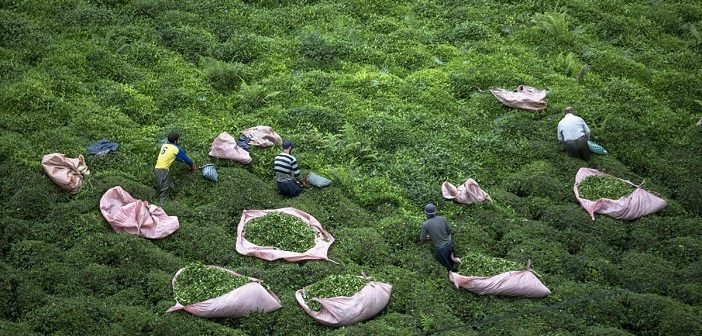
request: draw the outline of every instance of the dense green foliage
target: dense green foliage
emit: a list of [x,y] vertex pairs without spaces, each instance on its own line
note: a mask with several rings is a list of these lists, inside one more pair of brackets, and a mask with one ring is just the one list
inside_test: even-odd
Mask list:
[[249,278],[242,276],[235,276],[223,270],[215,268],[210,268],[199,262],[195,262],[186,266],[183,271],[179,274],[174,287],[174,292],[176,300],[183,305],[187,305],[203,301],[223,295],[249,282]]
[[633,186],[619,179],[606,176],[589,176],[581,181],[578,187],[578,191],[581,198],[592,200],[596,200],[600,198],[605,198],[615,200],[617,200],[622,197],[627,196],[634,191]]
[[305,297],[306,303],[310,309],[317,311],[321,310],[321,303],[310,299],[314,298],[347,297],[352,296],[359,291],[366,285],[367,282],[355,275],[330,275],[315,283],[305,287]]
[[301,252],[306,251],[315,246],[315,233],[309,225],[297,217],[287,214],[276,212],[272,212],[261,217],[255,218],[245,224],[243,236],[253,244],[266,247],[275,247],[284,251]]
[[525,267],[523,267],[516,263],[505,259],[492,257],[481,254],[481,253],[470,252],[460,256],[461,261],[459,265],[458,272],[459,274],[467,276],[491,276],[506,272],[517,271]]
[[[0,334],[26,335],[411,335],[459,325],[441,335],[702,335],[702,159],[702,128],[693,126],[702,112],[702,9],[698,0],[643,1],[625,0],[520,1],[461,0],[180,0],[0,0],[0,289]],[[170,170],[177,189],[164,211],[179,218],[181,228],[169,237],[154,241],[113,231],[98,212],[100,195],[118,184],[136,198],[156,201],[152,171],[160,142],[169,131],[180,132],[180,144],[199,165],[207,163],[212,140],[223,131],[233,134],[255,125],[269,125],[292,142],[301,167],[333,179],[332,187],[308,190],[292,200],[277,195],[271,165],[279,149],[251,148],[252,163],[245,166],[225,160],[216,161],[220,182],[213,185],[177,161]],[[450,223],[458,256],[471,252],[521,263],[530,258],[552,295],[540,300],[477,296],[453,286],[428,246],[418,241],[422,207],[432,201]],[[206,320],[182,312],[164,313],[174,303],[171,280],[177,270],[195,261],[218,265],[265,281],[282,301],[283,309],[238,319]],[[236,227],[243,209],[271,209],[291,206],[313,215],[336,238],[327,260],[301,263],[269,262],[235,253]],[[374,319],[344,328],[327,328],[310,319],[295,303],[294,292],[333,274],[358,274],[363,271],[394,286],[388,307]],[[646,181],[646,188],[669,201],[662,211],[631,222],[600,216],[592,221],[573,195],[574,174],[584,165],[630,181]],[[119,152],[107,157],[85,156],[92,173],[77,196],[64,193],[43,174],[39,161],[45,153],[60,152],[76,158],[91,143],[104,137],[120,143]],[[555,129],[565,106],[573,106],[590,127],[594,139],[610,152],[586,162],[568,156],[556,140]],[[549,89],[547,110],[536,113],[506,108],[485,90],[491,87],[514,88],[521,84]],[[465,206],[441,199],[440,183],[469,179],[476,179],[495,202]]]

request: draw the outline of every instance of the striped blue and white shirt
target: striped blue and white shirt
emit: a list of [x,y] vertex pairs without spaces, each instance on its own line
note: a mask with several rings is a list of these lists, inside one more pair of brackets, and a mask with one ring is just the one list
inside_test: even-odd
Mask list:
[[276,181],[282,182],[294,179],[300,177],[300,172],[296,158],[293,156],[284,152],[279,154],[275,157],[274,164],[274,172],[276,176]]

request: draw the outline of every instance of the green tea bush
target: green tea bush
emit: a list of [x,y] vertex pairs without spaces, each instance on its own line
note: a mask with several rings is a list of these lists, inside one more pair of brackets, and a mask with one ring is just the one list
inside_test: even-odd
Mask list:
[[622,275],[619,281],[625,287],[636,291],[654,293],[663,295],[667,294],[674,281],[670,279],[670,275],[675,273],[675,266],[670,262],[652,254],[635,252],[627,252],[622,257],[620,266],[622,270]]
[[300,53],[312,66],[321,68],[332,67],[342,58],[344,58],[347,54],[344,47],[337,42],[324,35],[318,31],[307,31],[301,37]]
[[17,281],[16,279],[17,275],[13,267],[3,262],[0,262],[0,287],[4,289],[0,294],[0,316],[3,320],[12,318],[17,312],[12,308],[15,304],[14,291]]
[[12,244],[8,256],[8,260],[10,260],[13,266],[24,268],[32,268],[63,261],[66,253],[54,245],[40,240],[33,240],[27,239]]
[[80,270],[80,276],[79,281],[82,287],[86,288],[94,295],[100,297],[112,295],[116,293],[121,287],[118,282],[118,272],[115,268],[100,264],[94,263],[89,263]]
[[402,205],[406,202],[404,196],[404,191],[392,184],[386,179],[378,177],[370,177],[372,178],[360,181],[353,187],[353,195],[355,200],[363,207],[370,207],[382,205],[384,203],[395,205],[395,206]]
[[503,183],[503,188],[521,197],[530,196],[537,196],[544,197],[556,200],[568,200],[573,198],[571,188],[573,185],[563,178],[559,178],[549,163],[542,161],[538,161],[525,165],[519,172],[513,173],[506,177]]
[[388,313],[376,317],[371,320],[345,327],[345,328],[332,335],[357,336],[369,336],[374,335],[391,336],[401,334],[417,334],[421,331],[414,326],[418,323],[410,314]]
[[0,331],[9,335],[11,334],[20,335],[26,335],[28,336],[39,335],[32,330],[31,326],[24,322],[13,322],[5,320],[0,320]]
[[500,248],[504,252],[507,259],[525,261],[530,258],[533,264],[536,269],[549,273],[556,273],[561,269],[564,259],[568,253],[566,247],[561,243],[556,240],[554,231],[548,226],[540,222],[525,222],[524,224],[513,228],[497,243]]
[[209,56],[211,48],[216,45],[216,39],[211,32],[201,28],[189,26],[182,26],[180,27],[169,27],[162,30],[161,35],[165,45],[179,53],[187,60],[191,62],[195,62],[198,56]]
[[230,63],[219,61],[215,59],[205,59],[200,61],[200,63],[203,68],[204,75],[214,88],[215,88],[221,92],[226,92],[237,89],[240,84],[251,78],[246,72],[246,68],[244,64],[240,63]]
[[695,316],[695,312],[688,307],[672,299],[653,294],[631,294],[624,297],[623,303],[627,309],[625,310],[626,315],[620,322],[625,329],[637,334],[661,334],[672,335],[695,334],[702,332],[702,322],[698,316]]
[[197,335],[228,336],[246,336],[247,334],[239,330],[230,328],[216,322],[205,319],[197,319],[185,313],[173,313],[167,314],[162,313],[155,315],[152,321],[144,331],[152,335],[167,336],[175,333],[185,335]]
[[209,224],[208,221],[189,221],[183,220],[178,231],[169,237],[170,239],[159,241],[158,246],[176,255],[187,259],[196,260],[200,260],[206,263],[211,264],[223,265],[232,261],[234,252],[234,242],[236,238],[236,225],[238,222],[232,221],[231,227],[226,226],[227,223],[213,224]]
[[684,266],[702,259],[702,244],[699,239],[689,236],[677,237],[660,242],[654,249],[658,252],[657,254],[667,260],[674,262],[679,266]]
[[360,266],[369,266],[374,267],[386,265],[390,259],[389,248],[378,231],[372,228],[353,228],[345,229],[339,229],[334,231],[335,242],[330,251],[330,259],[340,262],[349,260]]
[[418,242],[420,226],[422,221],[419,217],[415,218],[404,215],[396,215],[385,217],[371,224],[378,233],[382,236],[390,251],[396,252],[401,250],[406,246]]
[[287,112],[289,117],[289,118],[283,121],[288,124],[284,125],[291,128],[298,127],[306,123],[310,124],[319,129],[320,131],[334,133],[338,132],[345,123],[345,116],[340,112],[326,107],[308,106],[302,106],[291,109]]

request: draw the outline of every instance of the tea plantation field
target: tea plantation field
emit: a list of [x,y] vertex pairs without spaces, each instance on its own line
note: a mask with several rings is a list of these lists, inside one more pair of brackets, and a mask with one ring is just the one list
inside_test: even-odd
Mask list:
[[[702,115],[702,6],[698,0],[598,0],[544,1],[432,0],[259,0],[0,0],[0,335],[701,335],[702,323],[702,128],[694,126]],[[451,224],[457,254],[478,253],[526,265],[528,259],[552,295],[538,300],[475,295],[454,287],[426,243],[418,242],[423,206],[432,201]],[[159,241],[114,232],[99,212],[99,197],[111,187],[121,186],[136,198],[157,202],[152,172],[161,139],[170,131],[180,132],[180,143],[197,164],[216,163],[220,183],[211,183],[178,162],[170,169],[178,190],[163,209],[180,218],[180,230]],[[164,313],[175,301],[170,282],[177,270],[195,261],[221,266],[264,281],[282,300],[283,309],[236,319],[202,319],[184,312]],[[268,262],[235,252],[236,228],[244,209],[272,209],[293,206],[314,216],[336,239],[328,255],[334,261]],[[295,303],[294,292],[331,274],[362,274],[394,285],[389,305],[373,320],[332,329],[314,321]],[[292,200],[277,195],[271,163],[280,148],[252,148],[249,166],[207,157],[213,139],[224,130],[233,135],[256,125],[268,125],[292,142],[303,172],[314,171],[334,181],[327,189],[309,189]],[[669,201],[666,209],[631,222],[598,215],[594,222],[576,200],[572,188],[578,168],[587,166],[633,182]],[[573,106],[590,126],[594,140],[610,152],[585,161],[569,157],[556,140],[556,126],[566,106]],[[92,172],[79,194],[70,197],[42,173],[41,156],[55,151],[74,158],[83,153]],[[540,113],[502,106],[487,90],[495,86],[511,90],[522,84],[548,90],[548,107]],[[459,183],[473,177],[495,202],[461,205],[441,198],[441,182]],[[117,153],[104,157],[87,156],[86,146],[104,137],[120,143]]]

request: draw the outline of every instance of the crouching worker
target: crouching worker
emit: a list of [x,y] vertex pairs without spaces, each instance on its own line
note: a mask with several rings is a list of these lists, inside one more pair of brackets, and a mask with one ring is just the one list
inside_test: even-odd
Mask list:
[[451,229],[443,216],[436,216],[436,207],[432,204],[427,204],[424,209],[427,220],[421,225],[420,240],[425,241],[431,238],[434,248],[435,258],[450,272],[456,272],[457,268],[456,259],[453,258],[453,245],[451,235]]
[[282,145],[283,149],[283,152],[277,155],[274,160],[274,171],[276,178],[278,192],[288,197],[294,197],[300,194],[306,184],[305,180],[300,178],[300,172],[296,158],[291,154],[293,145],[290,140],[285,140]]
[[590,158],[590,152],[588,144],[588,141],[590,137],[590,129],[583,119],[575,115],[575,109],[572,107],[566,107],[564,110],[564,118],[558,123],[557,132],[558,141],[564,145],[567,152],[573,157],[578,157],[587,162]]
[[190,166],[191,171],[198,169],[198,166],[188,157],[183,149],[179,146],[177,144],[179,137],[178,133],[170,133],[167,137],[168,142],[162,145],[155,165],[154,174],[156,185],[156,190],[159,194],[160,202],[164,203],[174,188],[174,184],[169,174],[169,170],[174,161],[180,161]]

